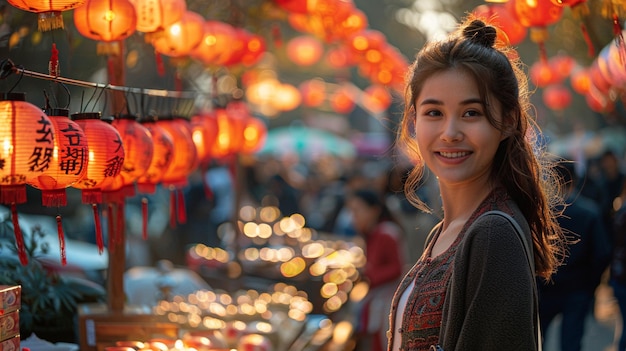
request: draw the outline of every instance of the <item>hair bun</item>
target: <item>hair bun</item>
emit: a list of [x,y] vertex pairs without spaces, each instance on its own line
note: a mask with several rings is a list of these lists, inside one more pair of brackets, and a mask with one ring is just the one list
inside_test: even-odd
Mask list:
[[463,36],[467,39],[473,42],[477,43],[486,47],[493,47],[495,43],[497,37],[497,33],[495,28],[491,26],[487,25],[481,20],[472,20],[463,30]]

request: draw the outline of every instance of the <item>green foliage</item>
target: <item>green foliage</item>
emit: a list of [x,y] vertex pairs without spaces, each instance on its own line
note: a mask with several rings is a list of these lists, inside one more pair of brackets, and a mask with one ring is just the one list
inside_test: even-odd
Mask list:
[[[0,242],[0,284],[7,285],[21,285],[20,334],[29,335],[36,327],[49,326],[56,326],[62,321],[72,323],[76,314],[78,304],[90,302],[104,302],[106,292],[104,288],[97,284],[88,280],[72,276],[68,276],[46,270],[38,258],[49,251],[47,243],[40,241],[46,234],[36,225],[25,238],[25,246],[28,257],[28,264],[22,265],[17,256],[17,250],[14,243],[9,241]],[[6,227],[9,224],[5,221],[0,224]]]

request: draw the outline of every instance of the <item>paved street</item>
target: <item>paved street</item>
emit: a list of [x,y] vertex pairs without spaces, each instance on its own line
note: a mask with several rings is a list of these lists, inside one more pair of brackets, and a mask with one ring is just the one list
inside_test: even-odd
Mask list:
[[[602,285],[597,292],[597,298],[595,310],[595,318],[589,317],[587,321],[587,328],[583,340],[583,347],[582,351],[618,351],[612,340],[618,339],[621,327],[618,323],[619,310],[618,309],[609,287]],[[558,328],[560,328],[560,319],[555,319],[546,336],[546,343],[544,351],[560,351],[558,337]]]

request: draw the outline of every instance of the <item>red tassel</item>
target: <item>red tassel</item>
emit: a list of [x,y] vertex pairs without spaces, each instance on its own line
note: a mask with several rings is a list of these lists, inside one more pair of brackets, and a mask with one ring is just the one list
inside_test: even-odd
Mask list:
[[206,176],[204,176],[202,177],[203,181],[203,187],[205,195],[205,197],[209,200],[213,200],[214,195],[210,185],[208,181],[207,180]]
[[58,189],[42,190],[41,192],[42,198],[42,202],[43,206],[50,207],[62,207],[67,205],[67,201],[66,188]]
[[92,204],[92,208],[94,216],[95,228],[96,239],[96,243],[98,247],[98,251],[101,255],[104,251],[104,247],[102,231],[99,213],[98,214],[98,209],[97,204]]
[[591,57],[595,57],[595,49],[593,45],[593,43],[589,35],[586,27],[585,24],[581,24],[581,29],[583,36],[584,39],[588,48],[588,56]]
[[18,254],[20,261],[22,265],[28,265],[28,257],[26,251],[23,237],[19,223],[18,216],[17,207],[15,203],[11,203],[12,222],[13,224],[17,250],[18,250]]
[[59,61],[58,52],[59,54],[59,52],[56,47],[56,43],[52,43],[51,55],[49,61],[49,75],[56,77],[60,76]]
[[158,75],[162,77],[165,76],[165,69],[162,57],[160,53],[156,52],[155,51],[156,66]]
[[58,236],[59,241],[61,258],[61,263],[64,267],[67,263],[66,253],[65,246],[65,242],[64,231],[62,225],[62,220],[60,215],[57,215],[56,217]]
[[141,202],[142,214],[142,234],[143,240],[147,240],[148,236],[148,202],[146,198],[142,198]]
[[177,193],[178,197],[177,202],[178,218],[178,222],[182,224],[186,223],[186,210],[184,194],[182,189],[177,189]]
[[175,190],[170,190],[170,227],[172,228],[176,228],[176,220],[177,222],[176,215],[176,207],[177,209],[176,203],[176,199]]
[[18,204],[25,203],[27,198],[26,193],[26,186],[23,184],[18,184],[16,185],[6,185],[0,186],[0,199],[2,199],[2,203],[7,204],[11,203],[12,204]]
[[276,24],[274,24],[271,31],[274,44],[275,47],[278,48],[282,47],[283,42],[280,27]]

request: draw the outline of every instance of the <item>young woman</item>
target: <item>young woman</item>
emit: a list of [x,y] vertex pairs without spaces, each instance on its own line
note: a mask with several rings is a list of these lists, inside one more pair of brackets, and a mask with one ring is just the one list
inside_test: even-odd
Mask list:
[[[538,130],[528,112],[527,82],[514,55],[507,55],[506,45],[497,40],[497,30],[479,20],[469,19],[444,41],[429,43],[419,52],[409,74],[405,99],[406,104],[398,140],[416,165],[411,171],[405,184],[406,195],[418,207],[429,210],[414,194],[426,166],[437,177],[444,214],[443,220],[431,231],[423,254],[398,287],[392,302],[389,337],[390,350],[437,350],[534,350],[539,349],[535,274],[548,279],[560,262],[564,247],[564,235],[559,227],[553,205],[561,200],[560,189],[551,172],[547,162],[540,158],[541,151],[531,136]],[[528,256],[512,222],[497,214],[482,215],[492,210],[499,210],[513,217],[533,251],[535,272],[531,271]]]

